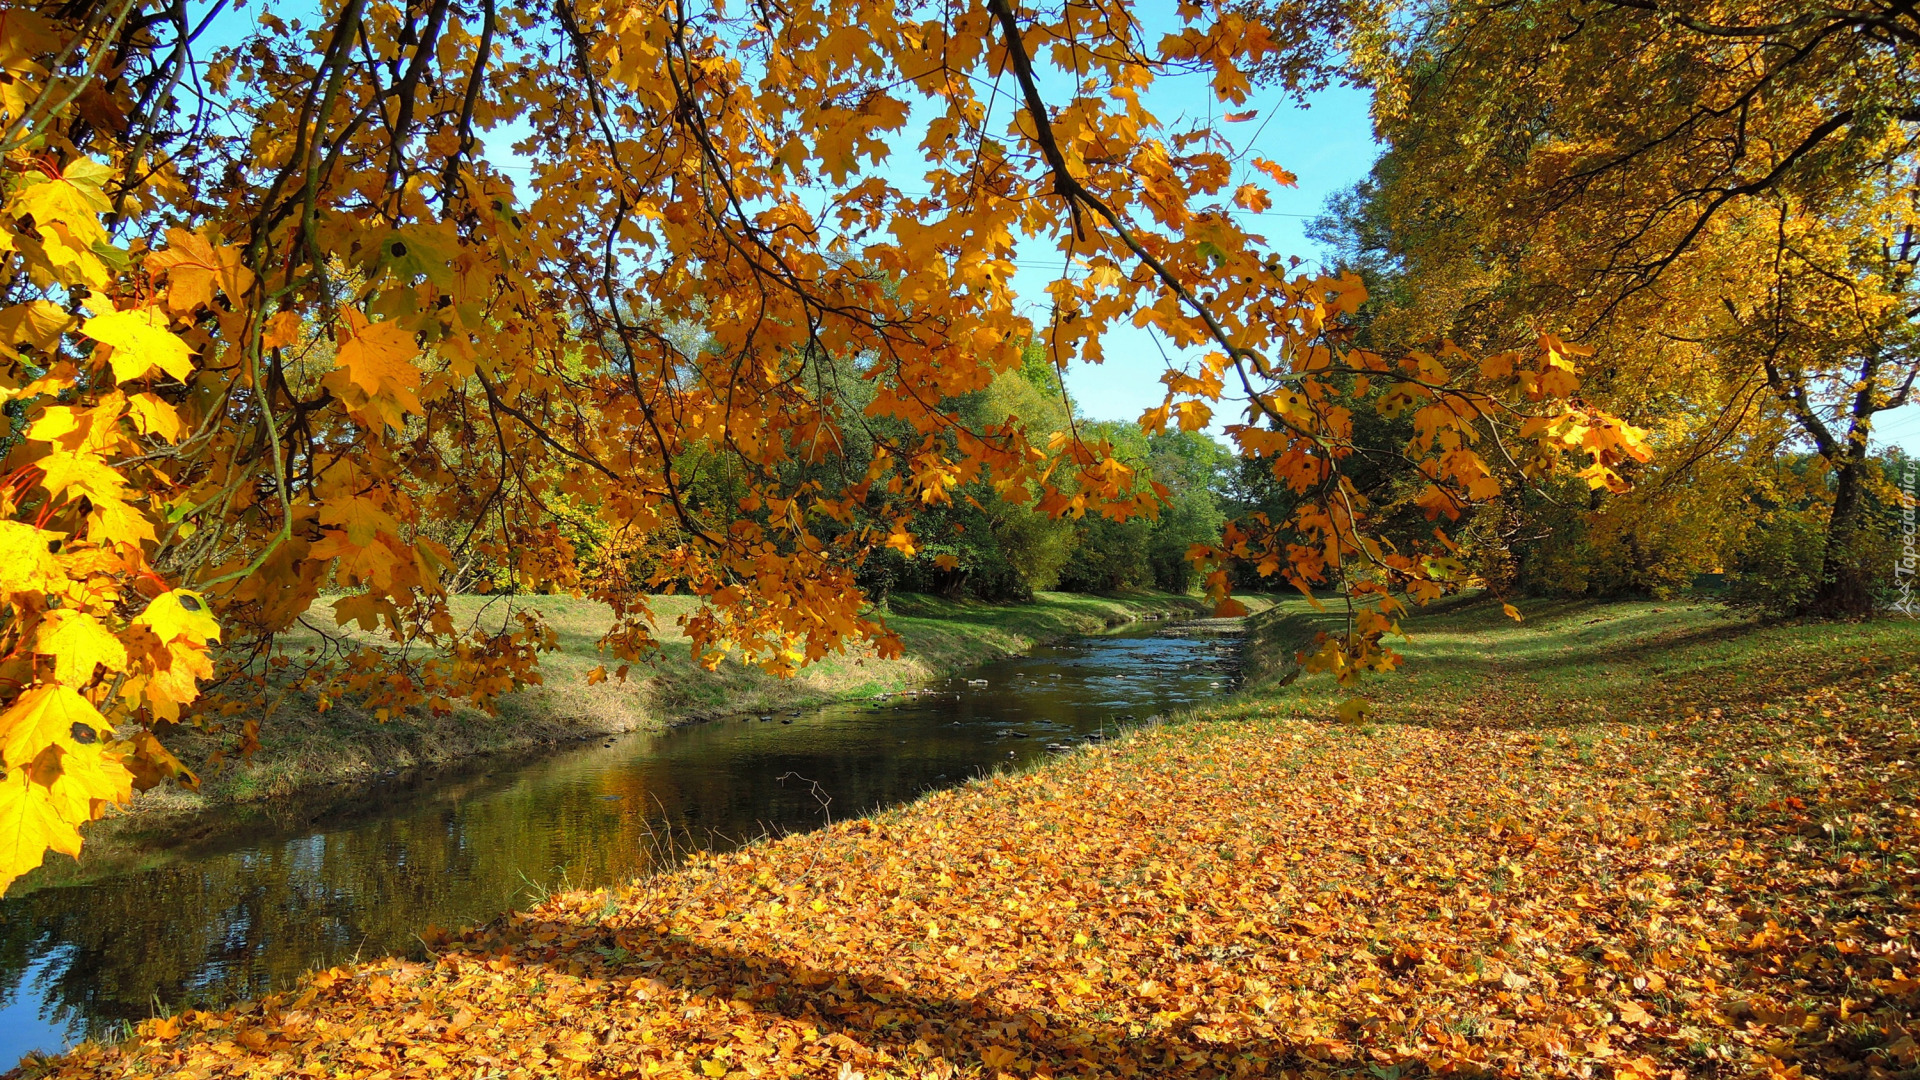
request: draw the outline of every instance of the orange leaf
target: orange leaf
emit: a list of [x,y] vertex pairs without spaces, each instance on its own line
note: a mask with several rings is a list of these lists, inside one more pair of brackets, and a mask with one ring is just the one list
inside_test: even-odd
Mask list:
[[1274,162],[1263,158],[1253,158],[1253,164],[1276,183],[1282,186],[1291,187],[1297,185],[1297,177]]
[[419,352],[412,333],[390,319],[369,323],[356,311],[348,309],[343,312],[336,367],[347,372],[348,378],[370,398],[388,395],[413,412],[422,411],[414,392],[420,384],[420,370],[411,362]]

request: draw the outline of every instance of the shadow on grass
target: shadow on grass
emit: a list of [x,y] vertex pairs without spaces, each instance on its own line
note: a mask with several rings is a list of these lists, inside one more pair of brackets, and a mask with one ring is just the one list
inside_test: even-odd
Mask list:
[[[1823,638],[1824,626],[1731,617],[1718,609],[1702,615],[1698,603],[1675,602],[1663,607],[1584,600],[1524,601],[1525,624],[1508,624],[1491,598],[1463,604],[1437,617],[1413,619],[1405,685],[1383,688],[1396,705],[1383,721],[1438,728],[1557,729],[1596,722],[1665,723],[1695,711],[1748,709],[1804,689],[1859,679],[1872,670]],[[1920,662],[1920,635],[1890,626],[1884,645]]]

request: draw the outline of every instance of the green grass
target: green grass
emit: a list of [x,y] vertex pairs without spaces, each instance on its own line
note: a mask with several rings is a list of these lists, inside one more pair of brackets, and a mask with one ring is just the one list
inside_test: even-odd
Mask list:
[[[387,769],[451,762],[480,755],[535,753],[546,747],[611,734],[718,716],[773,711],[900,690],[1056,638],[1101,630],[1158,613],[1202,614],[1204,605],[1190,597],[1142,591],[1113,597],[1044,592],[1027,604],[983,604],[912,595],[894,596],[886,621],[903,638],[905,656],[883,661],[862,645],[782,679],[731,658],[713,672],[696,666],[674,620],[693,607],[689,597],[656,597],[655,610],[663,650],[646,662],[634,665],[627,680],[588,685],[587,672],[610,663],[597,644],[611,622],[608,608],[594,601],[560,596],[455,597],[456,623],[498,626],[529,607],[557,634],[557,649],[541,657],[543,684],[501,697],[496,716],[465,708],[443,717],[409,713],[384,722],[348,701],[319,713],[312,699],[289,696],[260,721],[260,750],[252,759],[204,769],[200,792],[164,787],[141,796],[131,817],[174,816],[222,805],[280,798],[307,789],[369,777]],[[168,736],[168,744],[194,767],[203,767],[229,738],[183,728]],[[295,654],[313,641],[290,635],[286,648]]]
[[1343,689],[1326,675],[1306,676],[1285,687],[1275,685],[1316,630],[1339,628],[1339,611],[1316,612],[1300,599],[1282,601],[1254,618],[1250,654],[1256,669],[1241,700],[1218,707],[1223,713],[1273,712],[1326,718],[1345,697],[1359,692],[1375,706],[1368,723],[1524,724],[1573,732],[1607,722],[1648,723],[1718,710],[1763,720],[1769,704],[1820,688],[1920,665],[1920,621],[1897,617],[1850,623],[1766,620],[1705,601],[1522,601],[1523,622],[1505,617],[1497,600],[1467,596],[1418,613],[1404,623],[1409,638],[1388,640],[1406,658],[1400,671]]

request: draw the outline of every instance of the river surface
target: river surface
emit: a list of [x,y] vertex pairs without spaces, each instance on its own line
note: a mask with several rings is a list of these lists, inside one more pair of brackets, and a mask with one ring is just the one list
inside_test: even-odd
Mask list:
[[0,1071],[30,1051],[56,1051],[84,1037],[110,1037],[159,1011],[220,1005],[285,987],[307,970],[411,949],[421,928],[477,924],[553,889],[620,883],[672,862],[692,848],[729,848],[761,837],[815,828],[1122,730],[1149,718],[1229,691],[1238,667],[1238,623],[1203,621],[1070,640],[929,684],[921,693],[623,736],[527,763],[498,763],[431,777],[399,777],[313,809],[221,831],[222,839],[154,853],[147,865],[81,884],[50,886],[0,901]]

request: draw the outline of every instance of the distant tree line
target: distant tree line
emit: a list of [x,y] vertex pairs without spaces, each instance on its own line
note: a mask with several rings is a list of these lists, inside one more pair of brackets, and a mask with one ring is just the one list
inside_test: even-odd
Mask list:
[[[1103,593],[1129,589],[1155,589],[1183,593],[1197,588],[1199,568],[1188,556],[1195,545],[1216,545],[1238,499],[1235,457],[1219,440],[1195,430],[1144,434],[1135,422],[1084,419],[1039,345],[1029,345],[1020,367],[1000,373],[986,388],[941,403],[961,422],[945,438],[949,444],[1016,426],[1036,443],[1071,432],[1158,486],[1158,508],[1120,520],[1070,506],[1058,516],[1040,510],[1034,485],[998,486],[978,476],[957,477],[944,500],[918,507],[913,550],[883,549],[869,557],[856,579],[876,599],[896,591],[996,602],[1023,601],[1044,590]],[[797,448],[779,468],[788,484],[849,482],[874,473],[883,446],[912,442],[913,434],[903,419],[868,414],[874,392],[868,379],[834,377],[839,369],[822,362],[823,382],[813,390],[831,403],[842,428],[833,456],[813,462]],[[545,557],[573,560],[585,580],[607,575],[646,580],[660,568],[658,551],[627,546],[594,504],[578,496],[557,496],[561,524]],[[676,464],[686,483],[682,498],[695,513],[738,506],[752,488],[739,460],[718,448],[697,444]],[[516,561],[496,558],[471,562],[463,587],[483,591],[515,591],[520,574]],[[827,538],[874,524],[908,496],[894,489],[853,510],[845,521],[815,526]],[[682,325],[676,331],[697,352],[698,328]]]
[[956,411],[973,430],[985,430],[1011,422],[1023,423],[1036,439],[1074,427],[1084,442],[1109,445],[1112,456],[1164,489],[1157,512],[1120,519],[1070,511],[1056,518],[1036,508],[1032,491],[1000,491],[978,480],[959,486],[949,502],[921,512],[918,534],[923,543],[912,555],[892,549],[868,560],[859,581],[876,595],[902,590],[992,601],[1018,601],[1047,590],[1105,593],[1135,587],[1185,593],[1196,585],[1196,565],[1186,557],[1194,544],[1217,544],[1227,515],[1233,456],[1222,444],[1200,432],[1178,431],[1145,436],[1132,421],[1090,421],[1075,415],[1075,406],[1041,348],[1033,346],[1020,369],[1002,374],[988,389],[958,400]]

